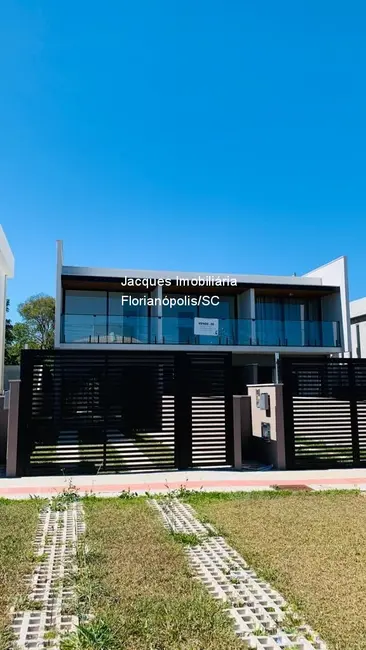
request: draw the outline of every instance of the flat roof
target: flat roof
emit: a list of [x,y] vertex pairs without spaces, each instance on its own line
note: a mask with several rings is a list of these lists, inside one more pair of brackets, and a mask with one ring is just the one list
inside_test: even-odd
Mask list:
[[174,280],[178,277],[179,278],[193,279],[198,277],[203,278],[235,280],[239,284],[258,285],[314,286],[322,286],[322,279],[314,277],[294,276],[246,275],[248,274],[236,274],[201,272],[169,271],[148,270],[134,269],[122,269],[72,266],[62,266],[62,275],[101,278],[116,278],[120,279],[125,277],[134,278],[169,279]]
[[360,317],[366,315],[366,297],[356,300],[350,302],[350,313],[351,319],[354,318]]

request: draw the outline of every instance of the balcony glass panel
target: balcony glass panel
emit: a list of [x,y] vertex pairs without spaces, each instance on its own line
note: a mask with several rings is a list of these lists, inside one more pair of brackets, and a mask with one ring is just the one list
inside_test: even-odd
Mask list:
[[170,344],[195,345],[251,345],[251,320],[239,319],[219,319],[219,329],[218,336],[195,335],[194,330],[194,318],[186,317],[165,317],[163,320],[163,344]]
[[68,343],[82,344],[87,343],[107,343],[107,321],[105,315],[79,314],[65,314],[63,317],[63,334],[64,332],[63,342]]
[[340,347],[340,331],[339,322],[292,320],[287,321],[266,319],[256,319],[256,344],[263,346],[281,346],[304,347]]
[[133,315],[64,314],[62,320],[62,342],[79,344],[96,343],[118,343],[127,344],[160,343],[168,345],[193,345],[246,346],[297,347],[340,347],[341,343],[339,322],[315,321],[290,321],[259,319],[255,321],[256,337],[252,338],[253,321],[249,319],[219,319],[218,336],[194,335],[194,318],[188,316],[157,318]]
[[[147,343],[150,339],[149,333],[150,329],[150,323],[154,320],[148,318],[148,306],[140,303],[141,299],[148,297],[148,294],[140,293],[109,292],[109,301],[108,305],[109,309],[108,318],[108,333],[110,342],[119,343]],[[122,302],[122,298],[129,299]]]
[[[172,305],[174,306],[163,305],[163,312],[162,327],[163,339],[172,343],[212,345],[217,345],[221,344],[219,340],[232,340],[236,339],[234,326],[235,300],[234,296],[220,296],[218,305]],[[219,337],[198,336],[194,335],[194,318],[198,316],[204,318],[216,318],[220,320]],[[185,299],[181,293],[168,296],[180,300]]]

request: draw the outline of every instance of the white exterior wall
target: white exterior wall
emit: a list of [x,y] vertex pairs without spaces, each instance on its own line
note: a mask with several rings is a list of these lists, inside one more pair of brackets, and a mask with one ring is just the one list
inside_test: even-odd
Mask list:
[[351,335],[350,316],[348,278],[347,257],[341,257],[306,274],[305,277],[310,278],[320,278],[323,284],[327,286],[340,286],[340,305],[336,295],[327,297],[322,302],[324,320],[338,320],[341,324],[341,330],[342,344],[345,358],[352,355]]
[[56,245],[56,288],[55,311],[55,323],[54,342],[55,348],[60,346],[61,340],[61,325],[62,303],[62,280],[61,280],[63,264],[63,243],[61,240],[57,240]]
[[4,393],[4,365],[5,343],[6,310],[6,292],[7,278],[12,278],[14,275],[14,257],[2,227],[0,225],[0,394]]
[[351,324],[352,351],[352,356],[355,358],[366,358],[366,316],[365,317],[365,321],[355,324]]
[[366,297],[352,302],[350,304],[351,325],[352,353],[353,357],[358,358],[366,358]]

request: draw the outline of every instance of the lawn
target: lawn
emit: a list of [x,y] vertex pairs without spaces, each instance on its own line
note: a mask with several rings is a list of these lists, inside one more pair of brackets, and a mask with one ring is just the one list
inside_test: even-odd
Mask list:
[[186,559],[183,545],[164,529],[157,513],[142,499],[106,499],[100,500],[91,498],[84,501],[87,528],[86,539],[89,552],[82,561],[79,554],[80,575],[79,586],[82,607],[86,613],[91,606],[95,616],[92,622],[79,629],[79,645],[71,643],[68,647],[139,650],[240,650],[245,646],[234,634],[230,621],[220,606],[191,575]]
[[238,494],[207,494],[193,495],[187,498],[200,516],[214,524],[225,537],[264,578],[270,582],[291,602],[297,605],[307,621],[323,638],[332,650],[366,650],[366,496],[353,492],[299,492],[290,494],[278,492]]
[[35,500],[23,501],[13,501],[0,499],[0,650],[6,650],[9,646],[8,642],[9,638],[8,625],[10,621],[9,614],[9,609],[17,597],[25,594],[24,577],[31,570],[34,559],[32,546],[38,522],[39,508],[39,502]]

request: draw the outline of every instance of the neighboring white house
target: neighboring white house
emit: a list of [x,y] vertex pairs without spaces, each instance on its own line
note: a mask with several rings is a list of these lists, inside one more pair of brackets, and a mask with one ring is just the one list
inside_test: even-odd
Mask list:
[[2,394],[4,389],[4,364],[5,342],[6,307],[6,291],[7,279],[14,277],[14,257],[2,227],[0,225],[0,394]]
[[350,305],[351,328],[352,346],[352,356],[355,358],[366,358],[366,297],[351,302]]

